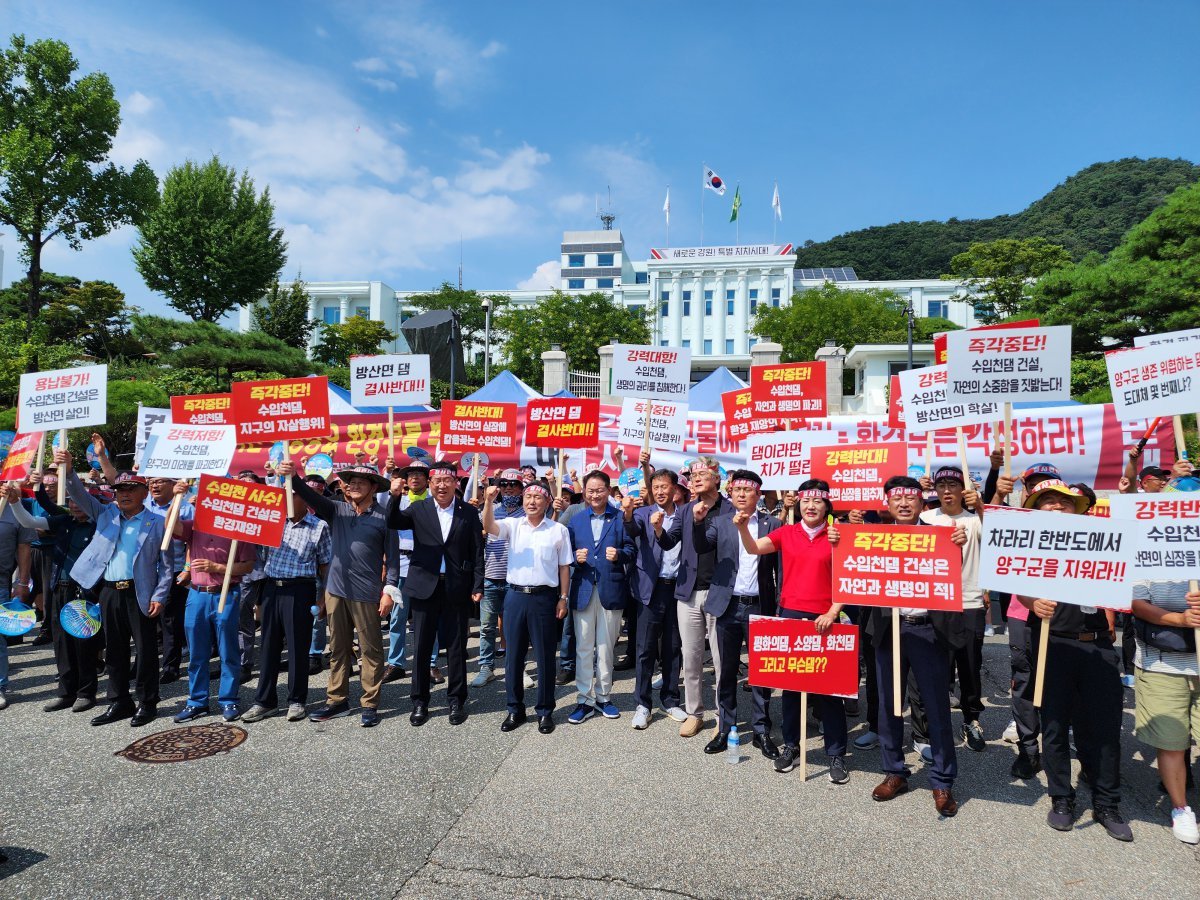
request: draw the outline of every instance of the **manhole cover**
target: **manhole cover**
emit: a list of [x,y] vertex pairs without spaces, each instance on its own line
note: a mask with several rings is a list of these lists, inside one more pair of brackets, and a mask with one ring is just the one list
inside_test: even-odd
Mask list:
[[163,731],[142,738],[114,754],[135,762],[146,763],[173,763],[199,759],[230,751],[244,742],[248,734],[243,728],[227,724],[205,724]]

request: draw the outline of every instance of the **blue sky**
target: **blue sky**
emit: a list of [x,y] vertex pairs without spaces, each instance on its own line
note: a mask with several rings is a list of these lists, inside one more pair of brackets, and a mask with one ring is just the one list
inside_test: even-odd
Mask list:
[[[984,216],[1017,211],[1086,164],[1129,156],[1200,157],[1198,3],[1102,2],[611,3],[131,3],[62,3],[8,0],[0,8],[0,32],[64,39],[87,71],[106,71],[122,103],[123,123],[112,156],[124,166],[144,157],[161,176],[174,164],[217,154],[271,190],[290,248],[286,273],[311,280],[380,279],[397,289],[429,289],[456,277],[462,236],[466,286],[485,289],[550,286],[562,229],[596,228],[595,203],[611,187],[613,208],[635,259],[664,242],[663,198],[671,185],[671,245],[699,244],[702,162],[742,189],[742,242],[771,239],[771,186],[778,180],[783,210],[778,242],[821,240],[846,230],[900,220]],[[72,251],[59,241],[45,255],[48,270],[113,281],[147,311],[165,311],[164,299],[145,288],[129,257],[135,234],[126,229]],[[709,194],[705,202],[705,243],[733,243],[728,201]],[[16,243],[3,233],[5,284],[21,275]]]

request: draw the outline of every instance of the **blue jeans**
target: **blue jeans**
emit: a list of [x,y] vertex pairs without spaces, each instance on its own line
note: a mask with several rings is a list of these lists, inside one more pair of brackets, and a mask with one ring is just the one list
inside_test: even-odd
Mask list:
[[564,619],[558,620],[561,624],[562,632],[559,655],[559,666],[565,671],[574,672],[576,667],[576,640],[574,624],[574,610],[568,603],[568,614]]
[[9,662],[9,656],[7,646],[7,641],[0,635],[0,690],[6,690],[8,684]]
[[480,635],[478,660],[480,668],[495,669],[495,653],[499,619],[503,614],[507,584],[505,580],[484,579],[483,597],[480,606]]
[[[389,622],[389,633],[390,637],[386,665],[404,668],[406,655],[406,638],[409,616],[409,611],[406,603],[395,603],[392,609]],[[402,589],[406,578],[399,578],[398,587]]]
[[221,704],[236,703],[238,699],[240,660],[238,633],[240,589],[234,584],[227,595],[224,611],[218,614],[219,594],[202,592],[193,588],[189,589],[184,616],[184,627],[189,649],[189,691],[188,706],[207,707],[209,702],[209,662],[214,636],[219,652],[221,671],[218,700]]

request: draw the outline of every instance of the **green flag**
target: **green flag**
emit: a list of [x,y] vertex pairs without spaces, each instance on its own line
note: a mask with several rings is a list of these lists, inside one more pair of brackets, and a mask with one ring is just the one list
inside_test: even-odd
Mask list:
[[730,222],[734,222],[738,220],[741,203],[740,198],[740,184],[735,190],[735,194],[732,205]]

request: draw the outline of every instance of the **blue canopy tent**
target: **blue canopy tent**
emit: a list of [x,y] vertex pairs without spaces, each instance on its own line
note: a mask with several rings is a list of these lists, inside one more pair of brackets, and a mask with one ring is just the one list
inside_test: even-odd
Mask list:
[[546,396],[547,399],[575,399],[579,396],[564,388],[558,392]]
[[748,385],[728,369],[722,365],[689,389],[688,408],[689,412],[699,411],[704,412],[719,412],[723,410],[721,394],[733,390],[744,388]]
[[479,402],[514,402],[521,406],[525,406],[530,399],[537,399],[543,396],[507,370],[502,370],[488,383],[472,394],[461,399]]
[[[388,411],[388,406],[372,406],[354,407],[349,400],[351,396],[349,391],[331,382],[329,385],[330,415],[349,415],[374,414],[386,416]],[[396,414],[430,411],[430,407],[422,405],[411,406],[397,406],[393,408]]]

